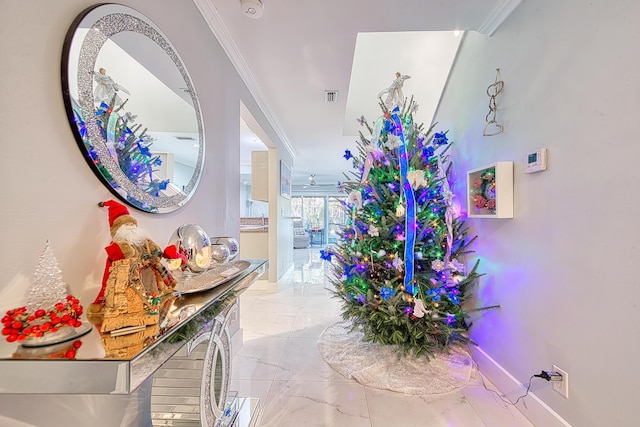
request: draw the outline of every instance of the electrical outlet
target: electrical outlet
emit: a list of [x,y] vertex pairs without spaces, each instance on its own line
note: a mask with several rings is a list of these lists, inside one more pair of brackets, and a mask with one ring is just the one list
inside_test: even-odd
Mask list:
[[552,381],[553,389],[564,397],[568,399],[569,397],[569,385],[568,380],[569,380],[567,372],[554,365],[552,370],[558,373],[562,376],[562,381]]

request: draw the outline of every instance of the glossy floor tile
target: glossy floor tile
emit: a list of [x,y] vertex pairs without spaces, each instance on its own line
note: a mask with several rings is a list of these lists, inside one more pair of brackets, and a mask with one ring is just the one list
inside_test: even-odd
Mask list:
[[311,426],[334,427],[532,427],[531,423],[516,409],[485,388],[494,388],[486,379],[482,382],[478,373],[468,386],[454,392],[440,395],[415,396],[367,387],[340,375],[325,362],[317,348],[317,340],[326,327],[340,320],[340,305],[330,292],[331,285],[327,280],[327,264],[321,260],[318,248],[295,250],[294,269],[279,282],[277,292],[272,292],[249,289],[240,296],[240,322],[244,336],[244,344],[233,359],[231,389],[241,396],[259,397],[261,409],[257,427],[288,427]]

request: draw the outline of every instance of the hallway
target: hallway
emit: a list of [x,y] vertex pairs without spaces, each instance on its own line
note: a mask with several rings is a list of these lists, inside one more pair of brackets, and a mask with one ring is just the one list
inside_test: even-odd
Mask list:
[[240,296],[241,323],[244,333],[244,345],[234,359],[231,386],[240,396],[260,397],[261,416],[257,425],[261,427],[296,427],[300,426],[353,427],[425,426],[430,427],[526,427],[532,425],[519,411],[501,401],[499,397],[485,389],[477,374],[469,385],[458,391],[442,395],[414,396],[366,387],[337,373],[323,360],[317,348],[318,337],[326,327],[340,320],[340,303],[325,289],[332,286],[326,279],[327,264],[321,259],[318,248],[294,250],[294,270],[279,282],[277,293],[249,289]]

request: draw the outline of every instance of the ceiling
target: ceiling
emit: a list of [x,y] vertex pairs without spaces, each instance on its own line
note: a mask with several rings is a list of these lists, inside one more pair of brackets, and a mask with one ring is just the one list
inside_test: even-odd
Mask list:
[[[199,9],[278,135],[293,156],[292,183],[294,189],[308,184],[310,174],[314,174],[318,187],[334,187],[350,169],[343,157],[344,150],[354,148],[360,126],[355,120],[363,114],[370,123],[381,113],[377,98],[379,92],[390,85],[396,71],[412,76],[403,86],[405,97],[413,96],[420,106],[416,120],[427,124],[431,122],[464,31],[477,31],[490,37],[522,0],[327,0],[319,1],[297,0],[263,0],[263,15],[256,20],[244,15],[240,0],[193,0]],[[242,150],[246,152],[261,147],[255,130],[243,123]],[[325,103],[326,90],[337,91],[337,103]]]

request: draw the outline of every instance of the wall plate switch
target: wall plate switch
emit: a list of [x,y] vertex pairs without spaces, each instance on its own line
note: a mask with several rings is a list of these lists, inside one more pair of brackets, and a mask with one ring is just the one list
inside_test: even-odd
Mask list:
[[561,381],[552,381],[553,389],[563,396],[568,399],[569,398],[568,373],[554,365],[552,370],[558,373],[562,376]]
[[532,173],[541,171],[546,170],[547,166],[547,148],[541,148],[526,155],[525,160],[525,166],[524,173]]

